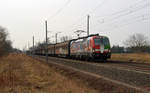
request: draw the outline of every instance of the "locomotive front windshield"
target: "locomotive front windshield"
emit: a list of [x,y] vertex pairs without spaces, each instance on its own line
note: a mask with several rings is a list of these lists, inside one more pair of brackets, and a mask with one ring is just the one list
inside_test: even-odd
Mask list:
[[109,41],[108,38],[96,38],[94,39],[95,45],[99,45],[104,44],[105,45],[109,45]]
[[94,39],[95,45],[99,45],[103,44],[103,40],[100,38],[96,38]]

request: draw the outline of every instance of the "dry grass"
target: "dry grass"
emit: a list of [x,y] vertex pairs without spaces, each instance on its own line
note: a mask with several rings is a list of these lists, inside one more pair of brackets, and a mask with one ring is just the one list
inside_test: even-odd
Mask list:
[[0,58],[0,93],[97,93],[97,91],[93,89],[89,88],[82,83],[83,82],[78,82],[68,78],[56,72],[56,71],[45,64],[35,60],[22,54],[12,54],[7,57]]
[[112,56],[111,60],[125,61],[136,62],[146,63],[150,63],[150,54],[146,53],[139,53],[135,54],[136,53],[132,54],[112,54]]

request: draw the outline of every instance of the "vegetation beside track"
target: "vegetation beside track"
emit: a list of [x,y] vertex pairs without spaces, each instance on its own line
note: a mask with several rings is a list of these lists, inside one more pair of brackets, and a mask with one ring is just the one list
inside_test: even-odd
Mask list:
[[121,53],[123,54],[119,53],[121,54],[112,54],[111,59],[111,60],[118,61],[126,61],[131,62],[144,63],[150,63],[150,53]]
[[22,54],[12,54],[7,57],[0,58],[0,93],[98,93],[97,91],[86,86],[82,82],[78,82],[64,76],[59,73],[45,63],[40,62]]

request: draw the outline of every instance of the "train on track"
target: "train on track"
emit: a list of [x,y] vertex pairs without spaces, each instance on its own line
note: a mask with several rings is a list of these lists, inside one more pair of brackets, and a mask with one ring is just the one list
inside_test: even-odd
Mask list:
[[70,58],[75,59],[92,60],[97,59],[108,60],[106,59],[111,58],[111,49],[110,45],[109,38],[105,36],[101,36],[98,34],[93,34],[95,35],[90,35],[85,37],[81,37],[76,39],[74,39],[67,41],[59,43],[53,44],[48,44],[48,47],[44,46],[46,47],[41,47],[37,48],[34,50],[34,54],[38,55],[42,55],[45,56],[47,52],[48,54],[48,56],[54,56]]

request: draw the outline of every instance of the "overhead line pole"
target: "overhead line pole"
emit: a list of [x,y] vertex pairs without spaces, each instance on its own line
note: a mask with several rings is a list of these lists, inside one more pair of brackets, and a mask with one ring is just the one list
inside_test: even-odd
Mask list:
[[55,43],[57,44],[57,37],[59,33],[60,33],[62,32],[57,32],[55,35],[55,39],[56,39]]
[[46,60],[48,63],[48,44],[47,33],[48,33],[47,28],[47,21],[45,21],[46,34],[46,50],[45,48],[46,56]]
[[90,17],[91,16],[87,15],[87,36],[89,36],[89,28],[90,22],[89,24],[90,19],[89,21]]
[[33,56],[35,52],[34,45],[34,35],[33,37]]
[[56,40],[55,42],[57,45],[57,34],[59,33],[56,33],[55,36]]
[[33,49],[34,47],[34,35],[33,37]]
[[29,41],[28,42],[28,51],[29,49],[30,46]]

